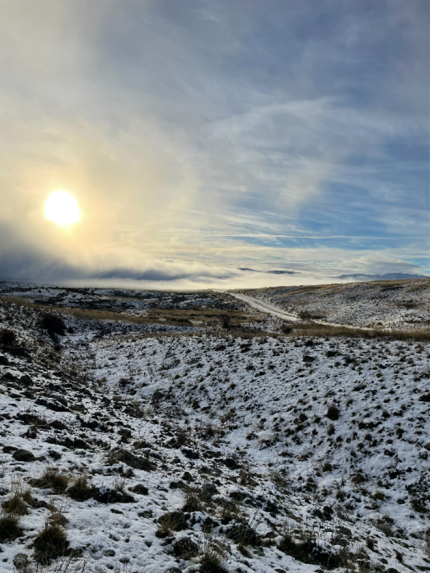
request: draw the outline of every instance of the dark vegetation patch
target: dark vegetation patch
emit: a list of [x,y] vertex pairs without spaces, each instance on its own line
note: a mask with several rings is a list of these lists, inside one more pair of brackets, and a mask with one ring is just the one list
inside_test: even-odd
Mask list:
[[1,543],[13,541],[19,537],[23,534],[23,530],[19,525],[19,520],[17,516],[5,513],[0,516],[0,541]]

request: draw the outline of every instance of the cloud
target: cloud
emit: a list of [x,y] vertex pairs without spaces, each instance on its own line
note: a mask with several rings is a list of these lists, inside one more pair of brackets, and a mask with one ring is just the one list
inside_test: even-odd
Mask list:
[[[235,273],[236,267],[289,268],[290,262],[308,268],[338,267],[366,265],[358,257],[370,251],[380,262],[426,266],[424,252],[429,245],[428,222],[428,6],[419,1],[344,2],[340,0],[219,2],[209,6],[200,0],[144,2],[130,0],[87,3],[22,0],[18,3],[4,2],[0,31],[0,67],[3,73],[0,88],[0,144],[2,205],[0,223],[10,237],[2,255],[25,259],[35,277],[38,264],[64,277],[91,269],[95,272],[163,273],[162,264],[202,265]],[[43,219],[43,203],[51,190],[64,187],[75,194],[83,213],[83,222],[66,233]]]

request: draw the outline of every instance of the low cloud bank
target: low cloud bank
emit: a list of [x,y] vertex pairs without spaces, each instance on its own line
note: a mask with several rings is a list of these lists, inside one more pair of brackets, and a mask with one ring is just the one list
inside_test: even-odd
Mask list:
[[[11,252],[0,256],[0,279],[51,284],[60,284],[73,286],[116,287],[138,289],[183,290],[253,288],[276,286],[287,286],[332,283],[337,282],[353,282],[363,280],[385,280],[418,277],[417,269],[407,269],[400,265],[391,265],[391,269],[398,272],[383,275],[365,273],[336,275],[323,269],[314,269],[310,272],[304,269],[294,271],[278,269],[274,270],[258,270],[247,267],[229,268],[218,266],[211,266],[199,263],[152,261],[143,270],[125,267],[107,268],[92,268],[76,265],[57,259],[53,259],[42,253],[36,253],[28,250],[21,252]],[[390,267],[387,262],[386,268]]]

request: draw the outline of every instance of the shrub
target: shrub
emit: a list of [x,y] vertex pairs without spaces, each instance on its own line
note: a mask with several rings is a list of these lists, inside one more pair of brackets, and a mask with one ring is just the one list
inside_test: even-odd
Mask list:
[[184,504],[181,511],[188,512],[200,511],[202,507],[200,500],[197,494],[193,492],[189,492],[186,496]]
[[191,538],[187,537],[183,537],[174,543],[173,548],[173,554],[177,557],[183,559],[189,559],[198,555],[198,546]]
[[340,416],[340,412],[338,408],[334,405],[330,405],[328,409],[326,415],[327,418],[334,421],[338,420]]
[[0,515],[0,541],[1,543],[14,540],[22,535],[23,531],[19,526],[19,519],[14,515],[6,514]]
[[71,486],[67,489],[67,495],[76,501],[85,501],[89,499],[94,496],[96,489],[91,486],[88,482],[87,476],[81,476],[75,480]]
[[49,565],[51,561],[59,557],[67,555],[69,543],[64,530],[58,523],[47,523],[44,528],[36,537],[34,542],[35,560],[42,565]]
[[31,496],[30,492],[20,493],[22,492],[16,491],[10,498],[1,504],[3,508],[7,513],[14,515],[26,515],[28,511],[28,505],[25,500],[31,501]]
[[173,531],[180,531],[186,529],[187,525],[187,519],[183,512],[179,511],[173,511],[165,514],[161,516],[158,520],[160,525],[156,532],[156,536],[162,538],[167,536]]
[[7,346],[11,346],[15,343],[16,339],[16,333],[9,329],[1,329],[0,332],[0,343]]
[[303,563],[310,564],[320,564],[329,569],[334,569],[342,565],[342,557],[327,550],[319,546],[312,540],[308,540],[297,542],[292,539],[290,535],[285,534],[282,539],[278,547],[282,551],[288,555]]
[[48,333],[51,337],[53,334],[57,334],[63,336],[65,335],[66,327],[64,320],[58,315],[53,313],[47,313],[43,315],[41,325],[42,328],[48,330]]
[[210,549],[203,554],[200,560],[200,564],[199,573],[226,573],[226,568],[222,567],[220,558],[214,550]]
[[311,564],[315,564],[316,562],[312,555],[312,545],[308,542],[296,542],[292,539],[290,535],[285,534],[282,539],[278,547],[279,550],[299,561],[303,563]]
[[253,546],[257,546],[261,544],[259,536],[253,527],[248,524],[236,524],[231,527],[227,532],[226,537],[235,541],[239,545],[245,546],[249,545]]
[[425,500],[421,499],[415,497],[411,499],[410,504],[411,502],[411,507],[417,512],[421,513],[425,513],[427,512],[427,508],[425,504]]
[[36,479],[31,482],[33,486],[43,489],[52,489],[56,493],[64,493],[68,485],[70,480],[70,476],[68,474],[60,473],[57,468],[47,468],[44,474],[40,479]]

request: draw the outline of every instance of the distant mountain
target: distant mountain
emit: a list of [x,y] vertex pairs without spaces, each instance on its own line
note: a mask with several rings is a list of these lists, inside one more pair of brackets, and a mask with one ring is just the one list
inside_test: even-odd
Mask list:
[[265,271],[249,268],[239,268],[239,270],[249,272],[259,272],[267,274],[276,274],[280,275],[285,274],[295,274],[295,272],[294,271],[280,270],[273,270]]
[[429,278],[423,275],[418,275],[399,273],[388,273],[390,274],[377,275],[359,274],[355,274],[341,275],[335,278],[346,280],[344,279],[352,279],[358,281],[369,281],[392,280],[419,279],[424,278]]

